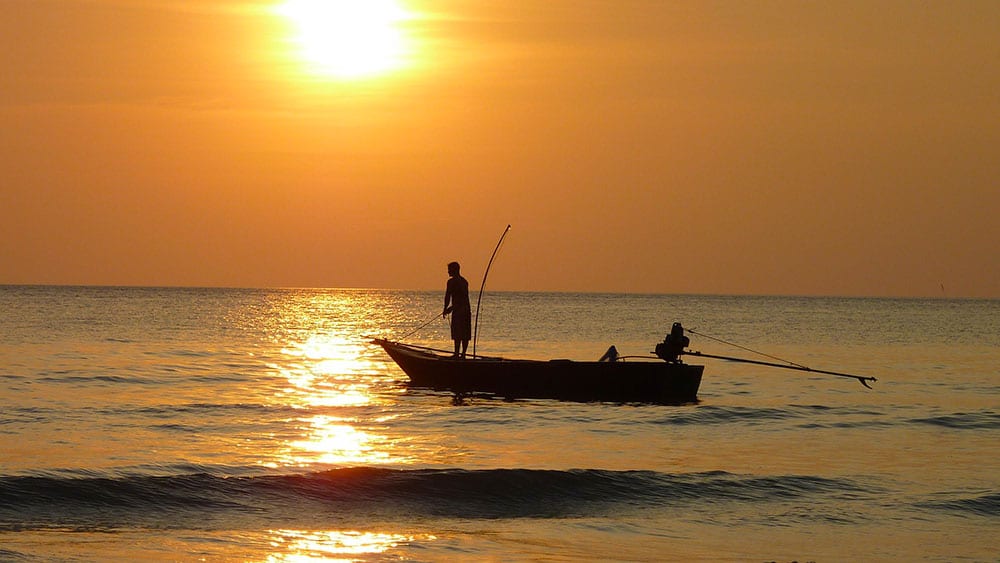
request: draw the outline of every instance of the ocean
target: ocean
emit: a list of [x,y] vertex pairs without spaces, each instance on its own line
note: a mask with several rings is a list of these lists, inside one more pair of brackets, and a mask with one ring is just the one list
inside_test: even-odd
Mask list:
[[385,337],[449,349],[447,324],[439,318],[443,291],[214,289],[0,286],[0,561],[1000,561],[1000,300],[833,298],[492,292],[482,297],[477,352],[523,358],[597,359],[612,343],[625,355],[648,355],[676,320],[693,329],[692,350],[773,362],[756,351],[816,368],[878,377],[870,390],[851,379],[692,357],[685,361],[706,365],[698,403],[683,405],[585,403],[469,397],[457,402],[447,393],[407,388],[407,378],[370,338]]

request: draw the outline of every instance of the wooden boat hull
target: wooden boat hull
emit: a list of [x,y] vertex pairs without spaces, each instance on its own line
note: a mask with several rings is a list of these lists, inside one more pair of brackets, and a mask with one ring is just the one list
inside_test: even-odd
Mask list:
[[662,361],[625,361],[609,362],[557,360],[546,361],[493,358],[457,359],[428,350],[382,339],[375,340],[409,377],[411,386],[462,393],[486,393],[505,398],[533,398],[575,401],[637,402],[667,404],[696,402],[704,366]]

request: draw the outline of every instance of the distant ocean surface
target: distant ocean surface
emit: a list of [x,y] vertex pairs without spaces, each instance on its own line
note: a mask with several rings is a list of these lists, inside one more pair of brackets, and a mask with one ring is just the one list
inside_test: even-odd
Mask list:
[[[697,405],[668,406],[474,398],[455,404],[449,394],[407,388],[407,378],[369,338],[405,336],[441,311],[442,292],[367,290],[257,290],[0,286],[0,561],[439,561],[602,560],[639,561],[1000,561],[1000,301],[529,293],[486,293],[480,314],[477,352],[510,357],[596,359],[613,343],[623,355],[647,355],[676,321],[707,335],[815,368],[878,377],[871,391],[851,379],[690,357],[685,361],[707,365]],[[435,320],[406,341],[441,348],[450,347],[445,321]],[[708,338],[692,334],[692,350],[768,360]]]

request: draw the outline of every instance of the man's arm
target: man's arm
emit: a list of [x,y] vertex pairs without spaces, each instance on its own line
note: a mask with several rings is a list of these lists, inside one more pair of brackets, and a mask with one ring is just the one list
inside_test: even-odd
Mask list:
[[449,307],[452,297],[453,290],[451,280],[449,280],[447,284],[446,291],[444,299],[444,306],[442,314],[442,317],[445,317],[453,309]]

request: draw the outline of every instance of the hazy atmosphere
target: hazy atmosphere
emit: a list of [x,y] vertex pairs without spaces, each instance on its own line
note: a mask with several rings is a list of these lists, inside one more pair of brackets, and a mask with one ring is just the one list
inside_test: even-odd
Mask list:
[[319,12],[307,2],[120,0],[3,0],[0,14],[0,283],[187,286],[443,288],[447,261],[458,260],[475,288],[503,227],[513,226],[489,280],[496,290],[899,296],[1000,297],[1000,38],[1000,3],[993,0],[941,2],[883,1],[797,2],[507,1],[371,2],[372,12]]

